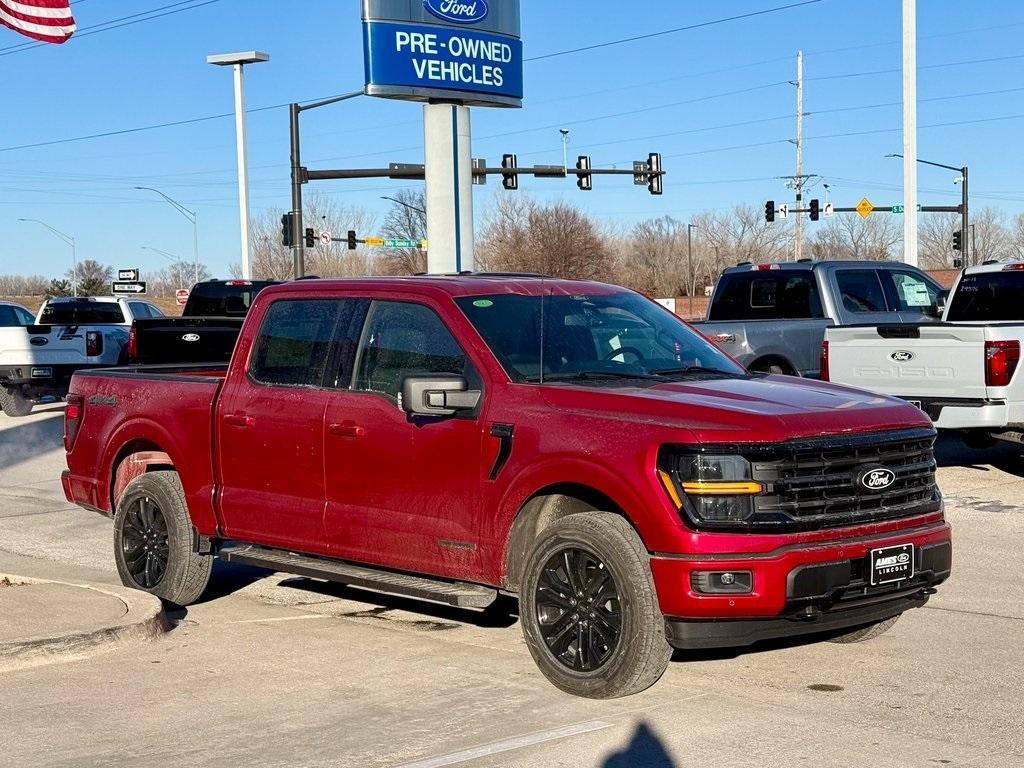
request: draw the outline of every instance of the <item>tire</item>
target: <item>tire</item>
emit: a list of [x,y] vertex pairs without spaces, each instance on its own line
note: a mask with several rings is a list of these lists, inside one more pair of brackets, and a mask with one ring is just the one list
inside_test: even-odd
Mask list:
[[[628,522],[614,513],[592,512],[569,515],[556,521],[542,531],[527,559],[520,592],[521,622],[526,643],[540,671],[558,688],[573,695],[598,699],[608,699],[635,694],[653,685],[664,674],[673,652],[665,637],[664,620],[659,608],[646,549]],[[592,610],[575,613],[581,603]]]
[[114,521],[114,548],[116,565],[123,584],[155,595],[172,605],[185,606],[197,601],[208,585],[214,557],[193,552],[192,530],[183,490],[177,473],[172,471],[155,471],[139,476],[128,485],[118,503]]
[[784,364],[776,362],[766,362],[762,361],[751,366],[750,370],[771,375],[795,375],[792,370]]
[[4,387],[0,387],[0,408],[2,408],[3,413],[10,417],[21,417],[29,415],[33,408],[33,403],[28,399],[24,395],[21,391]]
[[897,621],[902,614],[897,615],[829,638],[829,642],[845,644],[869,641],[878,637],[888,631]]

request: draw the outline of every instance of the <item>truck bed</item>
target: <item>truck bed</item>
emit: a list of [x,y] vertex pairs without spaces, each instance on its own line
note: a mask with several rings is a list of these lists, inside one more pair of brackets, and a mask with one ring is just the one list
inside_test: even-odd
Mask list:
[[[215,482],[211,451],[214,443],[212,431],[213,408],[226,373],[225,366],[209,365],[186,366],[139,366],[80,372],[72,378],[68,401],[78,403],[81,413],[74,450],[68,454],[69,469],[62,479],[67,494],[75,502],[109,515],[113,513],[113,495],[121,462],[132,452],[152,450],[154,436],[181,476],[194,522],[200,533],[212,532],[217,527],[212,500]],[[114,455],[108,446],[123,446],[129,445]]]

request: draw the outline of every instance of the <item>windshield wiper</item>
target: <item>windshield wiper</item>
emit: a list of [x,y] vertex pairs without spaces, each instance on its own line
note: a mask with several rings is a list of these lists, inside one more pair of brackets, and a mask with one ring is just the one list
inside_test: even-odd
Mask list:
[[662,376],[655,373],[646,373],[640,372],[632,373],[613,371],[578,371],[580,372],[546,374],[542,377],[538,375],[527,377],[526,381],[536,383],[540,382],[584,380],[615,379],[662,380]]
[[684,367],[659,369],[651,372],[653,374],[658,376],[703,374],[714,375],[729,377],[735,377],[743,375],[740,371],[730,371],[708,367],[700,366],[686,366]]

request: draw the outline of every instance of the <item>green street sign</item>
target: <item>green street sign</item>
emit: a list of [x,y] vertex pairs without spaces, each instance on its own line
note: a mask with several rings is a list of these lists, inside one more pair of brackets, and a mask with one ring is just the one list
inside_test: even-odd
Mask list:
[[412,239],[388,239],[384,241],[384,246],[387,248],[403,249],[404,248],[420,248],[420,241]]
[[904,214],[904,205],[893,205],[890,211],[894,214]]

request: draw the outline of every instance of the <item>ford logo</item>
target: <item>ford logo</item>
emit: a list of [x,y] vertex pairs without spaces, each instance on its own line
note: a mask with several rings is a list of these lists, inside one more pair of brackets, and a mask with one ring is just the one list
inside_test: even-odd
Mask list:
[[48,339],[44,337],[30,337],[30,343],[34,346],[44,346],[48,344]]
[[182,341],[187,342],[196,342],[200,340],[200,335],[193,333],[186,333],[181,337]]
[[912,352],[904,350],[900,350],[892,353],[889,358],[896,362],[908,362],[914,359],[914,355]]
[[474,24],[482,21],[487,17],[489,10],[486,0],[473,0],[469,1],[463,0],[423,0],[424,7],[431,14],[445,21],[461,24]]
[[897,478],[895,472],[887,468],[879,466],[863,468],[858,477],[858,484],[868,491],[879,492],[889,488],[894,484]]

